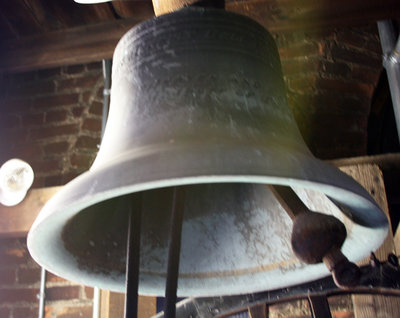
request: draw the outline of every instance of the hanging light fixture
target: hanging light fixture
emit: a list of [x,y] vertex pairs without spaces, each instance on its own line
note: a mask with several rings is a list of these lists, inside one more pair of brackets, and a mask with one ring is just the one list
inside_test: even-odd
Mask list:
[[172,211],[182,209],[183,215],[179,272],[178,296],[206,296],[249,293],[293,285],[319,278],[329,273],[323,264],[307,265],[296,258],[290,245],[292,222],[268,185],[292,187],[306,195],[311,191],[325,201],[329,198],[338,205],[335,216],[346,225],[347,235],[342,251],[352,261],[360,260],[381,244],[387,234],[387,219],[377,204],[360,185],[337,169],[315,158],[304,143],[287,102],[278,52],[272,36],[257,23],[246,17],[221,10],[190,7],[147,21],[133,28],[121,39],[114,53],[110,111],[104,137],[97,157],[90,170],[69,183],[48,202],[33,225],[28,237],[28,247],[35,260],[51,272],[71,280],[116,291],[125,291],[126,256],[129,210],[139,211],[141,216],[140,227],[140,258],[139,293],[147,295],[164,295]]
[[94,4],[101,3],[110,2],[113,0],[74,0],[74,2],[81,4]]
[[14,158],[7,161],[0,167],[0,203],[6,206],[14,206],[22,202],[25,197],[27,192],[31,186],[33,182],[34,178],[34,174],[32,169],[30,165],[26,162],[22,160]]

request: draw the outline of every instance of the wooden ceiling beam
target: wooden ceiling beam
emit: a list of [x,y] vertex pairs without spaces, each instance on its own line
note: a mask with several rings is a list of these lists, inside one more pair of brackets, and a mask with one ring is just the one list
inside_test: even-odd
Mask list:
[[[150,2],[145,9],[141,8],[135,17],[109,21],[101,23],[41,34],[34,36],[26,37],[1,44],[0,59],[0,72],[13,72],[55,67],[62,65],[85,63],[111,58],[116,45],[121,36],[136,24],[154,15]],[[228,1],[226,5],[227,10],[232,11],[246,15],[256,20],[272,32],[292,31],[302,29],[330,28],[344,25],[348,26],[372,23],[381,19],[395,18],[400,16],[400,0],[338,0],[334,1],[328,0],[248,0],[246,1]]]
[[123,34],[135,25],[145,19],[131,19],[114,20],[102,23],[67,29],[24,38],[10,41],[2,44],[2,49],[0,52],[0,72],[16,72],[55,67],[63,65],[69,65],[93,62],[111,58],[116,45]]
[[9,207],[0,204],[0,238],[7,237],[25,237],[37,216],[45,204],[55,193],[63,187],[59,186],[57,187],[52,187],[36,189],[31,189],[23,201],[19,204],[15,206]]

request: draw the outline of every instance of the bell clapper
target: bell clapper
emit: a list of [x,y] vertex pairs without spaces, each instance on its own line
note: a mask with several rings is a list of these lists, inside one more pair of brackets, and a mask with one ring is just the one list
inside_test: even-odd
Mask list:
[[335,284],[339,287],[344,289],[358,285],[361,275],[359,267],[355,264],[349,261],[345,255],[341,252],[339,248],[334,248],[327,253],[323,258],[323,261],[332,274]]
[[140,241],[141,225],[142,203],[142,194],[140,193],[128,195],[120,199],[128,201],[126,203],[128,207],[129,218],[128,226],[126,262],[126,279],[125,314],[125,318],[137,318],[138,302],[139,272],[140,262]]
[[302,261],[308,264],[324,263],[332,274],[335,283],[338,287],[343,288],[353,287],[358,284],[360,277],[360,270],[357,265],[349,261],[340,249],[345,240],[347,235],[345,226],[336,218],[332,216],[312,211],[304,204],[290,187],[280,186],[269,186],[282,206],[293,220],[293,225],[291,241],[293,250],[296,256]]

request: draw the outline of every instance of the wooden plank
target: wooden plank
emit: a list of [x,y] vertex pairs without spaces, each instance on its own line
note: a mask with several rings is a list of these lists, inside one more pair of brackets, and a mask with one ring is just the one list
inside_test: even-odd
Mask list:
[[[0,71],[21,71],[60,66],[60,65],[91,62],[111,58],[116,44],[121,36],[131,27],[143,20],[155,16],[151,7],[147,1],[139,1],[134,4],[122,4],[117,2],[113,5],[116,11],[129,18],[109,21],[84,27],[79,27],[47,33],[12,41],[2,44],[2,49],[0,55]],[[335,1],[327,0],[247,0],[245,1],[231,1],[226,4],[227,10],[246,15],[256,20],[272,32],[297,30],[301,29],[330,28],[342,25],[356,25],[368,23],[374,23],[378,20],[396,17],[400,16],[400,0],[355,0],[351,1],[339,0]]]
[[400,310],[399,309],[400,301],[399,303],[398,297],[382,296],[377,295],[375,296],[353,296],[354,318],[391,318],[400,317],[399,314]]
[[[106,290],[102,290],[101,293],[100,318],[105,318],[124,317],[124,312],[125,294],[112,292]],[[138,303],[138,318],[150,318],[156,314],[156,297],[143,296],[139,296]]]
[[138,318],[148,318],[154,316],[156,313],[156,301],[157,301],[156,297],[146,296],[139,296],[138,309]]
[[[101,290],[100,293],[100,318],[111,318],[109,312],[110,314],[110,294],[111,292],[107,290]],[[119,316],[122,317],[124,316]]]
[[48,187],[50,188],[33,189],[28,192],[24,200],[18,205],[11,207],[7,207],[0,204],[0,237],[22,237],[26,236],[31,226],[44,205],[61,187]]
[[110,318],[119,317],[124,317],[124,309],[125,299],[125,295],[121,293],[110,292],[110,296],[109,301],[110,301],[109,306],[109,316]]
[[[397,317],[400,317],[400,300],[396,297],[364,295],[352,295],[355,318]],[[341,170],[351,176],[361,184],[374,198],[389,218],[388,207],[385,194],[385,188],[381,171],[377,165],[364,164],[362,165],[357,165],[341,167]],[[386,260],[389,253],[395,253],[393,234],[389,225],[389,232],[388,236],[381,247],[375,252],[376,256],[381,260]],[[370,261],[367,258],[358,264],[366,264]]]

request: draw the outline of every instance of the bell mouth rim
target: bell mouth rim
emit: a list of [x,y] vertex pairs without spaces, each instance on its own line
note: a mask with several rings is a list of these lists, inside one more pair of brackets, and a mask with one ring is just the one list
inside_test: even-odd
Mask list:
[[[356,211],[353,216],[366,218],[364,225],[355,224],[364,235],[364,243],[370,251],[346,256],[352,261],[358,261],[380,246],[386,236],[388,229],[388,223],[386,217],[377,204],[359,184],[336,168],[307,154],[297,153],[296,157],[301,157],[306,170],[312,167],[318,172],[322,168],[326,174],[324,178],[317,173],[313,174],[307,179],[301,179],[299,175],[287,176],[270,176],[255,173],[241,174],[214,173],[192,176],[161,178],[134,183],[116,186],[117,182],[102,189],[102,185],[98,180],[110,178],[112,169],[119,169],[119,174],[126,174],[124,163],[131,166],[132,160],[118,161],[103,167],[90,170],[77,177],[61,189],[43,208],[28,234],[28,248],[34,260],[48,270],[59,276],[91,286],[95,286],[120,292],[124,292],[124,279],[121,280],[119,273],[109,273],[108,277],[102,277],[102,282],[98,283],[99,279],[96,273],[89,273],[80,269],[72,255],[66,260],[64,253],[67,253],[61,239],[61,234],[63,226],[69,219],[87,207],[105,200],[131,193],[159,188],[206,183],[250,183],[272,185],[298,186],[318,191]],[[291,278],[291,282],[284,287],[323,277],[330,274],[321,264],[306,267],[304,277]],[[227,293],[222,292],[216,288],[213,293],[203,291],[206,286],[198,292],[189,286],[178,291],[179,296],[191,296],[222,295]],[[160,290],[151,287],[141,288],[140,293],[146,295],[160,295]],[[245,292],[242,287],[233,291],[229,285],[229,292],[236,295]],[[242,278],[258,276],[266,272],[243,274]],[[266,289],[264,285],[248,292],[262,291]],[[267,289],[275,289],[281,287],[270,284]],[[332,183],[332,175],[340,176]],[[82,196],[82,187],[87,192]],[[103,172],[103,179],[97,176]],[[48,232],[44,236],[44,227]],[[349,243],[347,239],[343,248]],[[142,279],[147,275],[141,275]]]

